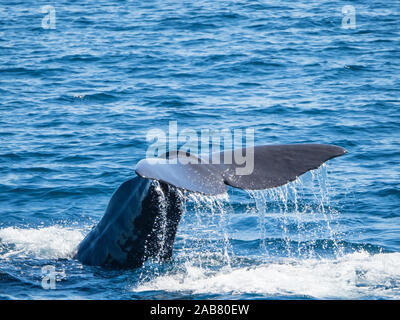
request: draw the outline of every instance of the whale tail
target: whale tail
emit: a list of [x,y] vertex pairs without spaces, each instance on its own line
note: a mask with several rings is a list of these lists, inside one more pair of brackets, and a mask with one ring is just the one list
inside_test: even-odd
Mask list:
[[[333,158],[345,154],[346,150],[338,146],[322,144],[293,144],[286,145],[257,146],[253,148],[239,149],[213,154],[208,158],[204,159],[185,153],[176,153],[171,157],[156,159],[143,159],[137,164],[136,172],[140,177],[161,181],[186,190],[211,195],[221,194],[227,192],[227,186],[249,190],[257,190],[281,186],[295,179],[306,172],[318,168],[325,162]],[[238,163],[242,158],[245,153],[252,170],[244,170],[245,163]]]
[[84,264],[122,268],[133,268],[141,266],[148,258],[166,260],[171,258],[176,233],[184,205],[185,199],[179,194],[178,189],[210,195],[225,194],[228,185],[236,188],[254,190],[278,187],[294,180],[306,172],[317,168],[330,159],[346,154],[346,150],[338,146],[318,144],[285,145],[262,146],[232,151],[248,155],[252,162],[251,169],[244,174],[239,170],[245,164],[234,157],[227,161],[232,152],[224,152],[212,155],[206,160],[186,153],[178,152],[170,153],[159,159],[143,159],[137,165],[136,170],[137,176],[123,183],[113,194],[102,219],[80,244],[75,257]]

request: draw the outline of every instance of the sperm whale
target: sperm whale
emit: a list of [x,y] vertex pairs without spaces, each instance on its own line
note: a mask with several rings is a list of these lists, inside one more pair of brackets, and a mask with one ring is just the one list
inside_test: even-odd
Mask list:
[[228,186],[241,189],[256,190],[278,187],[296,179],[308,171],[316,169],[328,160],[346,154],[346,150],[338,146],[325,144],[291,144],[287,145],[271,145],[257,146],[250,149],[233,150],[233,152],[252,152],[253,160],[253,170],[246,174],[238,174],[238,169],[244,165],[234,160],[226,162],[227,151],[211,155],[207,161],[194,155],[180,152],[168,153],[161,158],[144,159],[138,162],[135,171],[136,175],[131,179],[122,183],[113,194],[101,220],[88,234],[79,245],[75,256],[82,264],[115,268],[136,268],[142,266],[146,260],[156,257],[161,261],[171,259],[178,225],[184,208],[185,198],[184,193],[189,192],[201,193],[207,195],[216,195],[226,193]]

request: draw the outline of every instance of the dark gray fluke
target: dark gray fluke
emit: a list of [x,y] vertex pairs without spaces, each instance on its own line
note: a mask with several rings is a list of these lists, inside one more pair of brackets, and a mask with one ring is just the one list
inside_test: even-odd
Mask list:
[[[310,170],[316,169],[328,160],[346,153],[344,149],[335,145],[313,144],[295,144],[289,145],[254,146],[254,169],[250,175],[237,175],[236,169],[244,166],[234,162],[236,158],[231,156],[232,152],[223,152],[217,155],[211,155],[206,164],[201,158],[197,158],[199,163],[190,163],[186,164],[174,163],[175,159],[143,159],[137,164],[136,173],[142,177],[161,181],[189,191],[213,195],[225,193],[227,189],[227,185],[238,188],[250,190],[257,190],[277,187],[294,180],[301,175]],[[250,149],[241,149],[239,153],[247,154]],[[224,164],[227,157],[232,160],[232,164]],[[215,164],[215,158],[219,158],[219,164]]]

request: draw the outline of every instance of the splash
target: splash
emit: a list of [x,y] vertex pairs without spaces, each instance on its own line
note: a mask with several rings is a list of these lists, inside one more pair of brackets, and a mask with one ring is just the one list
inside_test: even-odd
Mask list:
[[9,259],[14,257],[25,258],[51,259],[66,258],[70,258],[72,257],[77,246],[84,237],[84,232],[85,231],[56,226],[49,227],[46,227],[34,229],[26,229],[10,227],[2,229],[0,229],[0,244],[7,250],[0,250],[0,259]]
[[235,296],[252,298],[256,296],[269,297],[274,297],[332,299],[338,298],[355,299],[371,298],[378,296],[388,299],[397,299],[400,294],[400,253],[386,253],[372,255],[362,251],[345,255],[336,259],[324,259],[284,260],[280,262],[265,263],[255,267],[237,267],[230,269],[224,268],[212,273],[203,268],[187,264],[184,272],[171,273],[156,278],[133,289],[136,292],[159,290],[170,292],[185,292],[189,294],[225,294]]

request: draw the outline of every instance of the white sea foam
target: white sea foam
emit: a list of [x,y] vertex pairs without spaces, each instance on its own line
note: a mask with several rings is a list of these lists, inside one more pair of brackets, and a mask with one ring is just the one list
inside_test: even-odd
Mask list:
[[265,296],[306,296],[314,298],[337,298],[354,299],[378,296],[397,300],[400,296],[400,253],[384,253],[371,255],[365,252],[356,252],[337,259],[329,260],[290,260],[265,264],[254,267],[225,268],[211,274],[209,270],[202,269],[187,263],[185,267],[185,271],[178,274],[163,275],[133,288],[133,291],[139,292],[155,290],[161,290],[171,292],[183,291],[198,294],[258,294]]
[[41,259],[47,259],[68,258],[72,256],[77,246],[84,237],[84,232],[81,230],[73,229],[57,226],[52,226],[48,227],[27,229],[11,227],[0,229],[0,244],[8,248],[2,254],[0,250],[0,258],[5,259],[16,256],[21,257],[33,257]]

